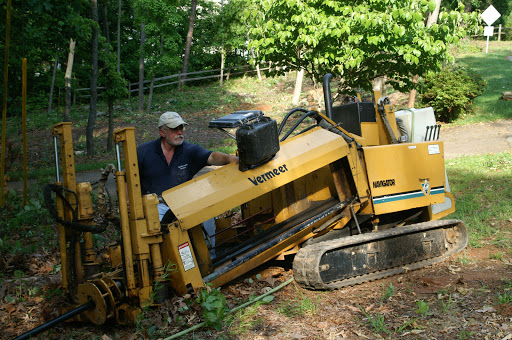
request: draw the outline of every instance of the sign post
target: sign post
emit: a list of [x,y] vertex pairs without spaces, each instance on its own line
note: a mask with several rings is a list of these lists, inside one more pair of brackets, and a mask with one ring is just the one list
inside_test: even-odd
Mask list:
[[494,28],[495,27],[491,26],[501,15],[495,8],[494,6],[490,5],[481,15],[482,19],[486,22],[487,26],[488,27],[484,27],[484,34],[487,38],[486,50],[486,54],[488,53],[489,37],[493,35]]

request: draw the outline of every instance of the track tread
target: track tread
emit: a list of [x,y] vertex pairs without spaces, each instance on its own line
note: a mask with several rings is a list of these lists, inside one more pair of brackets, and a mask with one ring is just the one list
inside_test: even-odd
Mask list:
[[[463,249],[467,244],[468,239],[467,230],[463,222],[459,220],[438,220],[414,224],[409,226],[394,228],[378,232],[346,237],[339,239],[321,242],[302,247],[296,255],[294,260],[293,267],[295,280],[304,288],[313,289],[330,290],[367,282],[395,275],[420,268],[443,261],[450,255]],[[442,228],[445,229],[454,227],[457,226],[457,232],[456,243],[447,250],[443,255],[390,268],[386,268],[376,271],[352,277],[338,281],[328,282],[323,282],[320,277],[319,264],[322,256],[328,251],[336,249],[340,249],[373,242],[387,238],[422,232],[429,230]]]

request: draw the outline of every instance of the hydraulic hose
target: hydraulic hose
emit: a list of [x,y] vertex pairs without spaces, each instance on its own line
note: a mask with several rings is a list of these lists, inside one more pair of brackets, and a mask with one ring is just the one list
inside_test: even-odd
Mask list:
[[94,301],[90,300],[86,303],[50,321],[27,332],[17,337],[12,340],[20,340],[29,339],[34,336],[63,322],[83,312],[95,307]]
[[[287,285],[294,281],[293,277],[278,286],[263,294],[259,296],[254,299],[232,309],[227,313],[233,313],[254,303],[275,292],[283,288]],[[171,336],[164,339],[165,340],[169,340],[178,338],[204,326],[208,322],[204,321],[204,322],[198,324],[183,331],[176,333]]]
[[[78,219],[76,209],[73,208],[69,202],[62,193],[65,189],[58,185],[54,184],[47,184],[44,188],[43,195],[46,207],[54,219],[63,226],[71,228],[76,231],[82,232],[101,233],[105,231],[107,226],[97,227],[86,225],[81,224],[76,222]],[[55,192],[56,195],[62,199],[65,204],[73,213],[73,221],[67,221],[61,218],[58,213],[51,196],[51,192]]]

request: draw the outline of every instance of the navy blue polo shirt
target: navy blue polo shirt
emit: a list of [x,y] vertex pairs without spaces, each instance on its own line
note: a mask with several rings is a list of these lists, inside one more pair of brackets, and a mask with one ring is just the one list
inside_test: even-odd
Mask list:
[[193,178],[207,163],[208,158],[212,152],[203,148],[199,145],[185,142],[176,148],[170,164],[168,165],[164,154],[161,147],[161,140],[159,139],[153,141],[147,142],[137,147],[137,152],[142,194],[154,193],[160,195],[164,191],[183,183]]

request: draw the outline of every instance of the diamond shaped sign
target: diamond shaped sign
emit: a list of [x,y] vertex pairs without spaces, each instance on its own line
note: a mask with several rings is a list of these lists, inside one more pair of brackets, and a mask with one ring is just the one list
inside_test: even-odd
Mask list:
[[488,26],[491,26],[501,15],[495,8],[494,6],[490,5],[481,15],[482,19],[485,21]]

